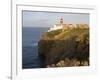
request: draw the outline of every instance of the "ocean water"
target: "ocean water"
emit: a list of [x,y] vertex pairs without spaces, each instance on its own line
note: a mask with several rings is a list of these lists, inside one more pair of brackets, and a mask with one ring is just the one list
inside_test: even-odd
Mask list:
[[49,28],[45,27],[23,27],[22,30],[22,65],[23,69],[34,68],[41,68],[42,63],[43,64],[42,60],[38,57],[38,41],[40,40],[40,36],[50,28],[48,27]]

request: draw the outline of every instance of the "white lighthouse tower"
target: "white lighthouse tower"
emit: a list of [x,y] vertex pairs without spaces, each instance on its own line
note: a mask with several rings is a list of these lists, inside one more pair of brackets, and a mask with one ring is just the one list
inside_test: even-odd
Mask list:
[[63,28],[66,24],[63,23],[63,18],[61,18],[59,22],[59,24],[55,24],[54,26],[50,28],[51,29],[47,31],[50,31],[59,29],[63,29]]
[[60,19],[60,24],[63,24],[63,18]]

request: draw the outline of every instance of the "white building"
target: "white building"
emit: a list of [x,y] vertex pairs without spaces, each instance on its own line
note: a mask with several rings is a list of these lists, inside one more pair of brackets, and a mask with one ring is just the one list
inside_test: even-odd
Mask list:
[[60,29],[67,28],[67,24],[65,24],[63,23],[63,19],[61,17],[60,22],[59,24],[56,24],[47,31],[50,31]]
[[59,22],[59,24],[56,24],[48,30],[48,32],[53,30],[62,29],[67,29],[80,28],[82,29],[89,28],[88,24],[65,24],[63,23],[63,19],[61,18]]

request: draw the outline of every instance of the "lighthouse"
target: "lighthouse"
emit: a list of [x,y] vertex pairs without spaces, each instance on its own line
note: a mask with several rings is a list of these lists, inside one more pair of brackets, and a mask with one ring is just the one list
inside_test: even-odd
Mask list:
[[56,24],[47,31],[50,31],[60,29],[62,29],[67,28],[67,24],[64,24],[63,19],[64,18],[60,18],[59,21],[59,22],[60,23]]
[[60,19],[60,24],[63,24],[63,18]]

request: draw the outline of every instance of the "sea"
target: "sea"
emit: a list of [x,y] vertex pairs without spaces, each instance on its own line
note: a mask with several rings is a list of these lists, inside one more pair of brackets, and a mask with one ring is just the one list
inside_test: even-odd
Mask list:
[[41,66],[43,63],[42,59],[40,57],[39,59],[38,52],[38,41],[39,41],[41,36],[44,32],[48,31],[49,27],[22,27],[22,68],[24,69],[37,68],[41,68]]

